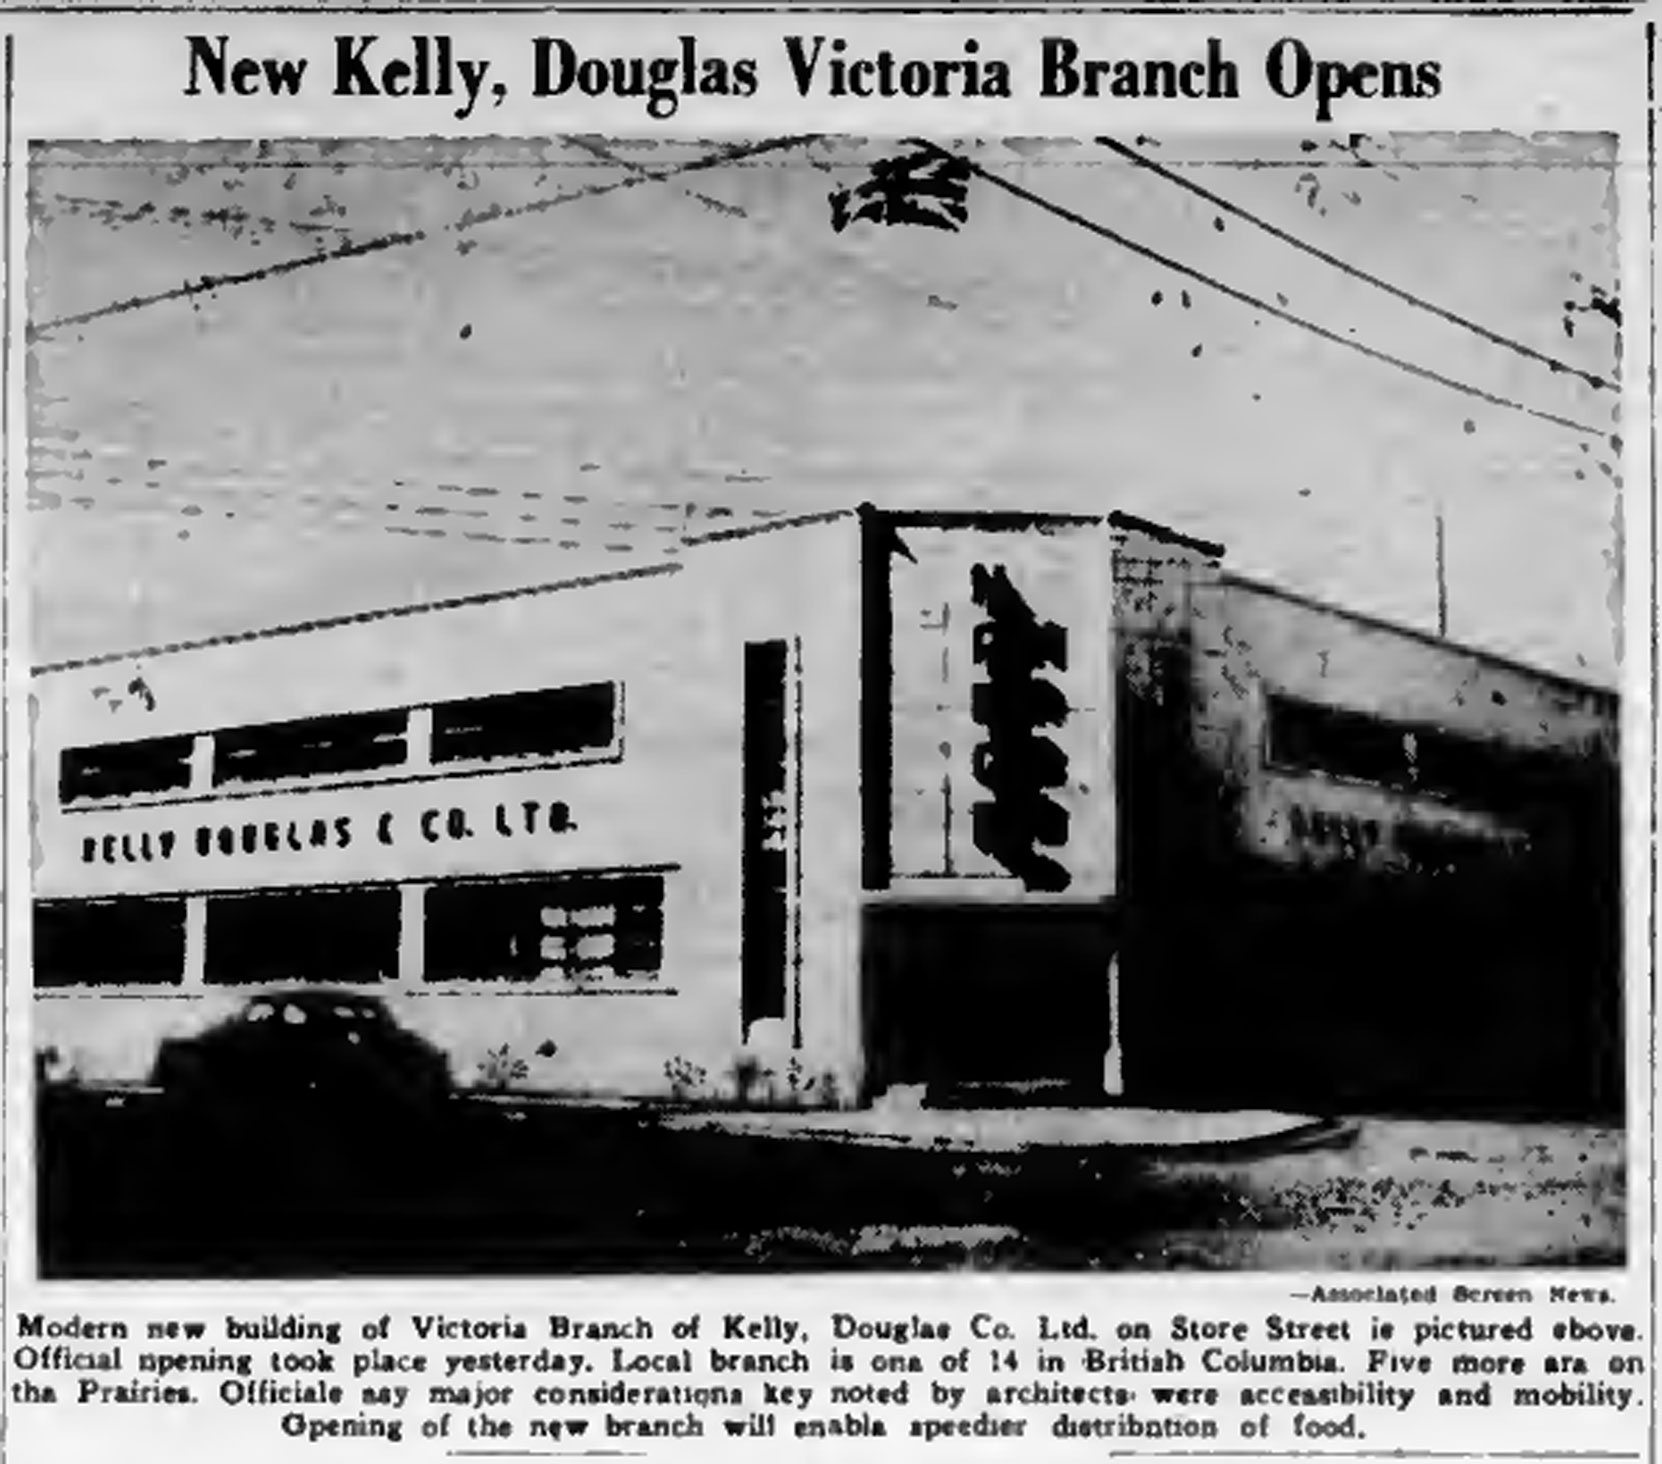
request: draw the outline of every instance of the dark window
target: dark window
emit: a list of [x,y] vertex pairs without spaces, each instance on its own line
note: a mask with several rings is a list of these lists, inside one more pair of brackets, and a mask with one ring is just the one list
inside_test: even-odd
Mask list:
[[1595,755],[1517,746],[1456,736],[1436,729],[1419,729],[1416,733],[1416,786],[1467,806],[1484,809],[1532,824],[1544,818],[1581,816],[1573,811],[1587,812],[1589,797],[1596,799],[1602,768],[1615,768]]
[[397,710],[346,714],[229,729],[216,733],[213,775],[214,784],[263,781],[367,771],[400,764],[406,760],[407,711]]
[[434,884],[426,893],[426,978],[430,981],[507,979],[527,981],[548,978],[591,984],[656,977],[661,967],[663,944],[663,879],[658,875],[576,876],[534,881],[460,881]]
[[397,975],[401,896],[396,885],[366,885],[336,889],[302,889],[240,894],[217,894],[207,897],[205,980],[217,984],[288,982],[356,983],[392,979]]
[[187,735],[66,749],[60,758],[60,800],[65,803],[83,799],[123,797],[189,788],[193,736]]
[[1269,760],[1272,764],[1395,787],[1409,784],[1410,767],[1405,735],[1412,730],[1365,714],[1276,696],[1269,699]]
[[37,902],[34,908],[34,979],[37,986],[156,984],[177,984],[182,980],[185,948],[185,901],[180,898],[123,897]]
[[787,644],[783,641],[746,643],[743,674],[742,835],[741,998],[743,1023],[785,1016],[788,907],[786,891],[790,831],[787,798]]
[[435,762],[534,756],[555,756],[609,749],[616,739],[617,689],[611,682],[513,693],[498,696],[441,703],[433,707],[431,758]]
[[1414,773],[1416,785],[1424,790],[1482,807],[1509,808],[1527,796],[1528,785],[1545,771],[1549,761],[1543,756],[1429,729],[1416,729],[1414,736]]
[[1421,793],[1497,814],[1533,818],[1574,798],[1591,775],[1592,759],[1510,745],[1498,739],[1467,736],[1426,724],[1385,722],[1369,715],[1275,696],[1269,700],[1268,761],[1273,765],[1364,781],[1406,792]]

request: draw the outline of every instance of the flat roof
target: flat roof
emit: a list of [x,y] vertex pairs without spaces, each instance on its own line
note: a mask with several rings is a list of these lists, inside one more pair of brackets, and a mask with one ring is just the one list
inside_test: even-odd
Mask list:
[[[32,676],[307,633],[349,625],[413,616],[681,572],[683,560],[630,566],[534,584],[391,606],[33,665]],[[967,528],[1007,531],[1056,525],[1102,525],[1139,531],[1217,559],[1225,552],[1222,544],[1187,535],[1150,520],[1116,510],[1103,514],[1010,510],[885,509],[865,505],[779,517],[688,536],[684,542],[693,547],[852,518],[880,518],[896,526]],[[1575,689],[1609,697],[1619,695],[1616,687],[1558,672],[1225,569],[1222,582],[1298,604]]]
[[1223,571],[1220,575],[1221,582],[1404,637],[1453,653],[1467,656],[1502,668],[1598,696],[1619,699],[1620,688],[1547,668],[1492,650],[1345,606],[1233,571]]
[[337,615],[243,631],[155,645],[31,666],[31,676],[65,671],[129,660],[300,634],[340,626],[405,617],[632,579],[677,573],[684,567],[679,561],[631,567],[579,576],[564,580]]
[[[42,663],[30,667],[33,676],[254,641],[535,596],[635,578],[676,573],[684,567],[681,562],[631,566],[528,585],[353,612]],[[684,544],[694,547],[856,517],[879,515],[893,522],[1014,528],[1034,526],[1042,522],[1101,523],[1102,515],[981,512],[911,511],[878,510],[869,504],[780,517],[685,536]]]
[[1113,511],[1107,515],[1107,520],[1111,526],[1136,530],[1160,539],[1194,549],[1210,558],[1221,558],[1225,552],[1225,546],[1220,542],[1206,540],[1185,534],[1153,521],[1120,511]]
[[1161,540],[1194,549],[1212,558],[1219,558],[1226,552],[1223,544],[1188,535],[1160,523],[1118,510],[1103,513],[1027,510],[886,510],[863,504],[861,514],[881,517],[899,526],[981,528],[993,531],[1044,527],[1054,525],[1105,525],[1142,532]]
[[[529,597],[644,577],[679,573],[684,567],[682,561],[627,566],[616,570],[594,572],[563,579],[310,619],[45,663],[30,667],[31,676],[66,671],[130,660],[305,633],[342,626],[417,615]],[[694,546],[853,517],[855,509],[841,509],[790,516],[688,536],[682,542]]]

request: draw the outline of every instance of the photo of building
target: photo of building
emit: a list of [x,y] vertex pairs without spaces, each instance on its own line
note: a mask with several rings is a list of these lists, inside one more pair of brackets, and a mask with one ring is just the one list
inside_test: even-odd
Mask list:
[[29,166],[29,999],[42,1271],[87,1276],[980,1264],[1129,1269],[1621,1262],[1632,984],[1621,799],[1639,713],[1626,672],[1612,139],[1407,134],[1374,138],[762,139],[707,145],[571,137],[42,144]]
[[[529,1058],[533,1088],[619,1097],[672,1097],[680,1070],[728,1071],[748,1048],[817,1077],[832,1106],[866,1103],[894,1084],[925,1084],[936,1101],[1217,1099],[1250,1105],[1354,1099],[1609,1103],[1619,1092],[1619,1051],[1593,1034],[1619,1030],[1613,969],[1589,977],[1570,951],[1616,953],[1615,859],[1616,705],[1613,695],[1226,576],[1220,548],[1129,517],[906,513],[868,509],[710,535],[670,566],[36,669],[38,1035],[88,1075],[142,1081],[158,1041],[218,1019],[253,987],[311,982],[367,987],[449,1053],[462,1080],[502,1046]],[[1368,995],[1364,1053],[1352,995],[1315,989],[1303,963],[1251,944],[1306,941],[1325,921],[1305,885],[1356,923],[1381,910],[1419,921],[1395,979],[1435,1005],[1439,1023],[1380,1024],[1378,992]],[[1577,920],[1558,959],[1509,964],[1505,999],[1459,951],[1511,925],[1527,892],[1550,887]],[[1200,909],[1222,924],[1223,939],[1205,957],[1184,947]],[[1509,1038],[1486,1068],[1469,1051],[1499,1019]],[[757,589],[824,584],[811,599]]]

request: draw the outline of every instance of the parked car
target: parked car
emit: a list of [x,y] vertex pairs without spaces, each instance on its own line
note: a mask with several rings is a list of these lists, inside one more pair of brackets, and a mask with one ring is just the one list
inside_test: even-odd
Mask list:
[[265,992],[251,997],[236,1014],[196,1035],[162,1042],[152,1068],[152,1083],[174,1100],[215,1105],[326,1109],[342,1119],[384,1117],[392,1110],[427,1110],[449,1098],[453,1087],[447,1058],[436,1046],[399,1025],[381,999],[351,991],[310,988]]

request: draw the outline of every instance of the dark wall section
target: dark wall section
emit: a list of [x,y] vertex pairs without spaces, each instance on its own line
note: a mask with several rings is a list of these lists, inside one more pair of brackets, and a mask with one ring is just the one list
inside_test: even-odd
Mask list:
[[1619,1011],[1613,961],[1597,959],[1599,912],[1582,901],[1577,909],[1553,879],[1524,871],[1400,883],[1242,867],[1205,907],[1174,901],[1141,922],[1128,957],[1123,1005],[1128,1089],[1144,1098],[1312,1107],[1539,1114],[1619,1111],[1622,1097]]
[[[1118,736],[1126,924],[1121,1008],[1127,1093],[1140,1102],[1494,1114],[1614,1114],[1623,1105],[1620,958],[1619,782],[1613,761],[1597,752],[1523,752],[1494,742],[1461,764],[1463,794],[1525,836],[1514,841],[1433,840],[1418,849],[1399,827],[1393,836],[1415,856],[1387,869],[1360,857],[1317,865],[1273,858],[1245,834],[1244,806],[1267,771],[1252,749],[1233,771],[1223,770],[1196,751],[1196,698],[1185,643],[1167,638],[1128,647],[1133,673],[1122,678]],[[1259,646],[1262,662],[1273,666],[1274,647]]]
[[868,1090],[875,1094],[895,1084],[927,1084],[930,1101],[1099,1101],[1110,1030],[1107,976],[1116,933],[1103,905],[933,903],[868,905],[863,918],[863,988]]
[[860,509],[860,632],[859,671],[861,882],[866,891],[886,890],[893,872],[892,811],[893,791],[893,610],[890,561],[898,543],[892,520],[866,505]]

